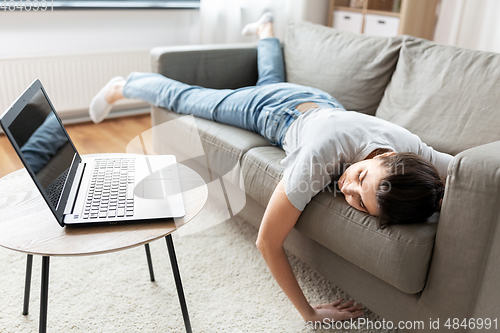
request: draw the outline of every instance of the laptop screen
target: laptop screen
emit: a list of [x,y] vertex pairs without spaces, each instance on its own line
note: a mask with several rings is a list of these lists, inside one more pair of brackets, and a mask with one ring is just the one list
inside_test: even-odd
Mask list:
[[60,122],[41,88],[39,88],[32,98],[25,105],[8,127],[9,131],[19,147],[18,153],[22,155],[37,179],[40,185],[44,188],[48,198],[51,202],[53,207],[57,209],[58,205],[66,179],[76,152]]

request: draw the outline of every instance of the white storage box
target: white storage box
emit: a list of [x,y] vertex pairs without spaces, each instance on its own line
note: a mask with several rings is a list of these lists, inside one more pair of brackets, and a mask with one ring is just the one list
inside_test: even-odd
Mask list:
[[335,10],[334,15],[333,27],[340,30],[352,32],[357,33],[362,33],[363,17],[363,13],[348,12],[350,11]]
[[385,16],[381,15],[365,14],[365,21],[364,34],[368,35],[388,37],[397,36],[399,31],[399,27],[400,19],[397,17]]

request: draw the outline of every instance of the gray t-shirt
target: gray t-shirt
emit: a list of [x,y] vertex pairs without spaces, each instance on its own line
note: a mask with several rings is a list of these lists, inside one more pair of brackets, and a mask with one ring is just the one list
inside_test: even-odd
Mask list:
[[422,142],[418,136],[399,126],[379,118],[352,111],[346,111],[342,109],[326,108],[320,107],[309,110],[295,120],[288,130],[285,136],[283,147],[287,155],[280,163],[285,167],[283,178],[285,191],[288,198],[295,207],[302,211],[313,196],[320,192],[336,177],[343,173],[346,163],[352,164],[363,160],[374,150],[378,148],[387,148],[397,152],[413,152],[428,160],[435,166],[442,177],[446,176],[448,165],[453,157],[447,154],[436,151]]

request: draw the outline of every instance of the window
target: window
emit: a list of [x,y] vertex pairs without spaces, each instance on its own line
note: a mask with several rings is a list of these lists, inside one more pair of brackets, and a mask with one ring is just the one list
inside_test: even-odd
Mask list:
[[53,6],[54,9],[199,9],[200,5],[200,0],[46,0],[49,8]]

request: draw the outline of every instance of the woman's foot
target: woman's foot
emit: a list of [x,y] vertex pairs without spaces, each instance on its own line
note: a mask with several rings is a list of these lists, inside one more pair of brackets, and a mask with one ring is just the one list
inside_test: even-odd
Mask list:
[[120,99],[124,98],[122,93],[123,91],[123,87],[126,81],[123,77],[114,77],[100,90],[92,100],[90,104],[89,110],[89,114],[91,119],[94,123],[98,123],[104,120],[109,113],[111,109],[113,104]]
[[274,34],[272,30],[272,25],[274,18],[273,14],[269,12],[264,13],[259,20],[255,22],[246,25],[241,32],[243,36],[248,36],[256,34],[258,35],[260,39],[270,37],[274,37]]

